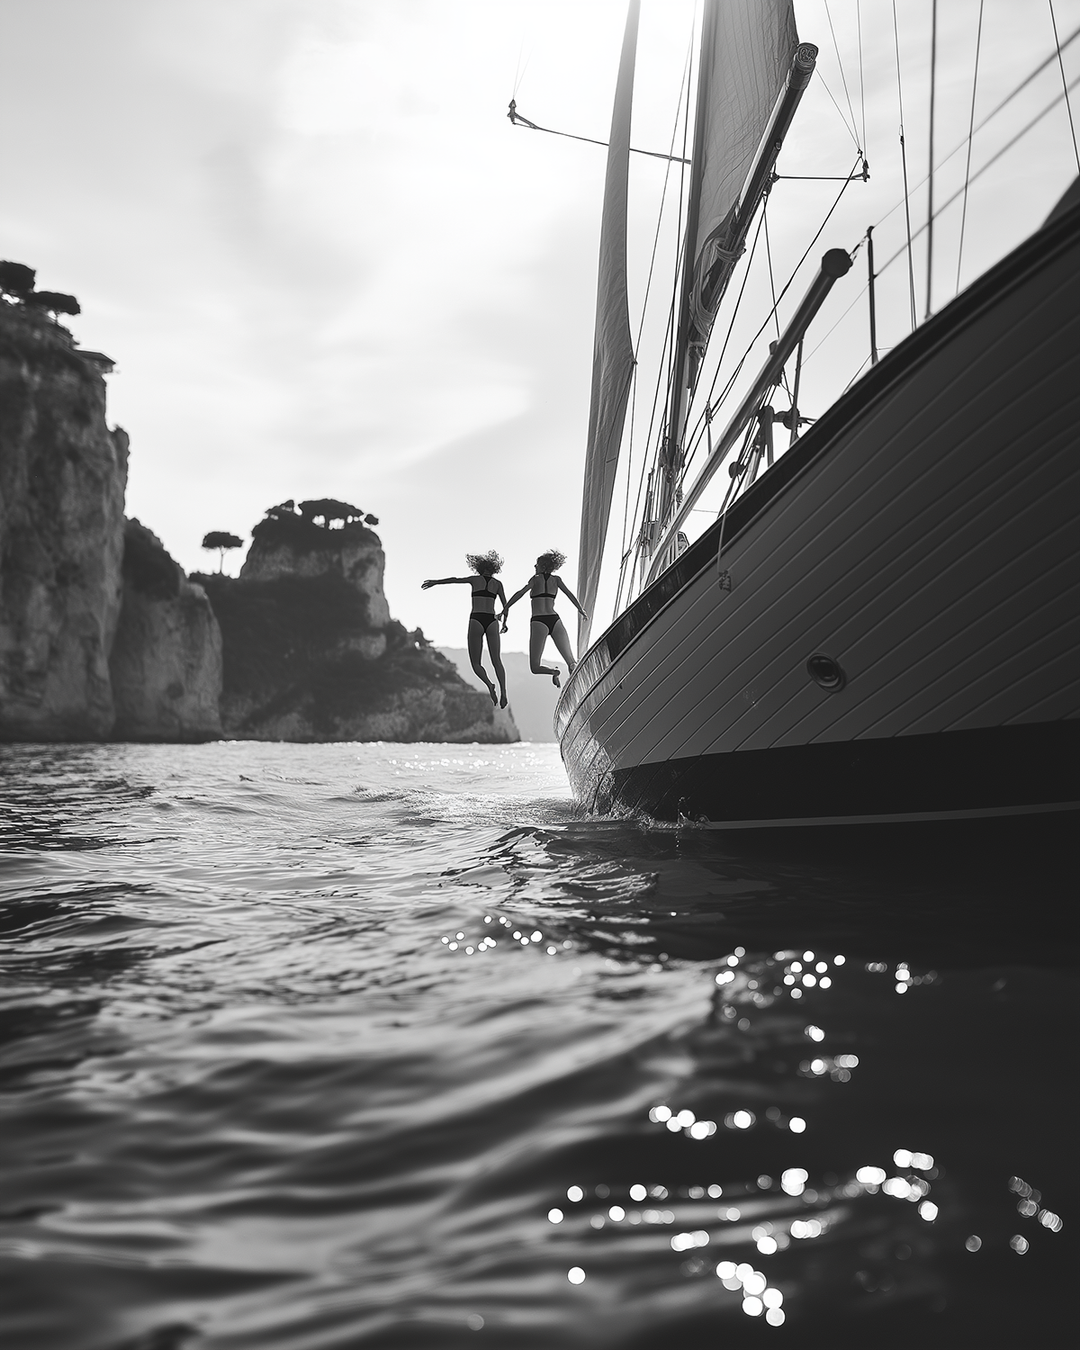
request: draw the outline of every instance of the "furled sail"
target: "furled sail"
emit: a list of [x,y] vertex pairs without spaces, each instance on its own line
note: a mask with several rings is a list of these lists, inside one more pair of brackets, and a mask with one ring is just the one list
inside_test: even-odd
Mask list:
[[694,153],[695,195],[688,224],[687,257],[694,259],[689,288],[689,346],[699,353],[705,346],[728,279],[743,248],[737,220],[741,194],[775,106],[789,74],[798,44],[792,0],[713,0],[704,9]]
[[706,0],[703,19],[690,195],[684,250],[685,265],[665,448],[661,457],[656,514],[661,527],[666,526],[678,501],[684,450],[682,442],[684,417],[724,291],[743,249],[747,229],[772,169],[782,136],[814,66],[815,46],[799,45],[791,0]]
[[[630,0],[618,76],[609,144],[599,250],[598,289],[589,426],[584,480],[577,594],[590,617],[595,604],[634,361],[627,292],[626,261],[627,207],[631,112],[639,6],[639,0]],[[579,622],[579,651],[588,643],[589,620]]]

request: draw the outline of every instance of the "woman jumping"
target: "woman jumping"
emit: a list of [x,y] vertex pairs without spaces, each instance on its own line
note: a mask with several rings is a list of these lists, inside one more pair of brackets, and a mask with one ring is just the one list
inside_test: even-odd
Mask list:
[[574,670],[576,664],[567,630],[554,609],[554,601],[560,589],[564,592],[584,618],[588,616],[579,601],[555,572],[565,561],[565,555],[553,549],[536,559],[536,572],[529,582],[505,603],[502,631],[506,631],[506,611],[527,592],[531,592],[532,614],[530,629],[530,668],[532,673],[550,675],[556,688],[560,688],[560,673],[557,669],[540,664],[548,636],[552,637],[570,672]]
[[[504,560],[495,550],[483,555],[466,555],[466,561],[474,574],[466,577],[423,580],[422,589],[445,584],[468,584],[472,589],[472,608],[468,628],[468,650],[472,668],[487,687],[493,703],[503,708],[507,707],[506,679],[500,651],[501,641],[495,610],[496,599],[501,599],[504,607],[502,617],[504,625],[507,606],[504,588],[494,577],[501,569]],[[483,645],[485,634],[491,661],[499,686],[498,695],[482,664]]]

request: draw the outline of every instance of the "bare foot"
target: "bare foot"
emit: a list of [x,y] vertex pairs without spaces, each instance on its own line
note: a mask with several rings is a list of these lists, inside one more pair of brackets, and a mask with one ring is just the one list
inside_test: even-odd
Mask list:
[[505,689],[501,695],[499,702],[499,707],[505,709],[508,704],[508,698]]
[[554,672],[552,676],[554,688],[561,688],[560,677],[559,672]]
[[489,684],[487,688],[493,704],[497,706],[498,702],[498,696],[494,686]]

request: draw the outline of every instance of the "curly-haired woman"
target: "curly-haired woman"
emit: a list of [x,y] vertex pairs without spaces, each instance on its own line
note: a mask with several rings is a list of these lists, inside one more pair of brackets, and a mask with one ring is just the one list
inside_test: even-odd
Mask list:
[[[495,612],[496,599],[502,599],[504,626],[507,604],[503,584],[493,578],[502,569],[503,559],[495,550],[481,555],[466,554],[466,562],[473,572],[471,576],[424,580],[422,584],[423,589],[446,584],[467,584],[471,587],[472,605],[468,628],[468,651],[473,670],[483,681],[487,687],[493,703],[503,708],[507,706],[505,670],[501,658],[500,630]],[[498,695],[482,664],[483,646],[485,635],[492,665],[499,685]]]
[[586,613],[577,598],[555,572],[565,561],[565,555],[557,550],[551,550],[536,558],[536,571],[531,580],[506,602],[503,619],[503,631],[506,631],[506,611],[527,592],[531,593],[532,614],[530,629],[530,668],[532,673],[550,675],[556,688],[560,687],[560,672],[555,668],[542,665],[541,661],[548,636],[552,638],[571,673],[576,664],[569,636],[561,618],[555,613],[554,601],[560,590],[567,596],[584,618]]

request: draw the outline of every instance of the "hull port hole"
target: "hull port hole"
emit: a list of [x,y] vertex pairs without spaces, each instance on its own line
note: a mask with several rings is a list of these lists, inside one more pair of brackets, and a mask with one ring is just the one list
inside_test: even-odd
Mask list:
[[813,680],[822,688],[833,693],[843,688],[846,682],[846,677],[838,662],[827,655],[816,653],[809,657],[806,663],[806,669]]

